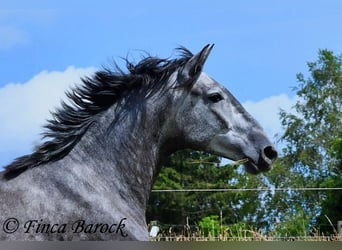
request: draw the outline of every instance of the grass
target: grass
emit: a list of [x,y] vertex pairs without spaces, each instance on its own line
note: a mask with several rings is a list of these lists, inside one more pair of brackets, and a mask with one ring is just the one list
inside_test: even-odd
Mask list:
[[187,236],[186,235],[166,234],[159,234],[157,237],[149,239],[152,241],[342,241],[342,235],[338,235],[336,234],[327,236],[323,235],[319,235],[317,232],[310,236],[286,236],[274,235],[268,236],[263,234],[259,231],[247,230],[240,230],[233,235],[227,231],[222,234],[220,234],[216,237],[210,234],[207,236],[202,235],[201,232],[194,232]]

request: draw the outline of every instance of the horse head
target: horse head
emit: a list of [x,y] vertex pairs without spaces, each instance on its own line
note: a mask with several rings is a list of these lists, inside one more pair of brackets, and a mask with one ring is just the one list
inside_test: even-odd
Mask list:
[[174,119],[172,125],[172,133],[182,138],[185,147],[208,152],[236,161],[243,160],[247,171],[254,174],[261,172],[270,170],[274,161],[277,157],[277,152],[260,125],[243,107],[228,90],[212,78],[202,71],[205,62],[214,46],[206,45],[198,55],[193,55],[183,66],[171,76],[171,81],[175,82],[176,87],[173,88],[174,108]]

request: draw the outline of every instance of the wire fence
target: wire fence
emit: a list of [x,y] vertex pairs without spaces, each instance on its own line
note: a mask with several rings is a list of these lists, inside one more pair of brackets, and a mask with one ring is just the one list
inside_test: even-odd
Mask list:
[[342,190],[342,187],[329,188],[327,187],[302,187],[294,188],[296,187],[293,187],[289,188],[233,188],[213,189],[155,189],[151,191],[156,193],[159,192],[231,192],[252,191],[265,191],[274,192],[279,191],[283,192],[296,191],[334,191]]

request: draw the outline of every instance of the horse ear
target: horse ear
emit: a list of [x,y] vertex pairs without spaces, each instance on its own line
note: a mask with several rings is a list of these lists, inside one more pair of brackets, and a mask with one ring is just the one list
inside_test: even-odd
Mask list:
[[191,57],[186,63],[183,67],[179,75],[178,74],[179,82],[182,84],[189,85],[193,86],[192,85],[196,80],[202,71],[204,64],[208,57],[214,45],[207,44],[199,53]]

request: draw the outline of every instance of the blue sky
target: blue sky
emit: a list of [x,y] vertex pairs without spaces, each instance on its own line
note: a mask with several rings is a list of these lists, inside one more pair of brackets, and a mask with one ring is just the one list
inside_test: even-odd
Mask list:
[[342,1],[337,0],[309,1],[246,1],[204,1],[200,0],[192,1],[181,0],[163,1],[49,1],[1,0],[0,8],[0,166],[9,163],[13,158],[29,152],[39,141],[40,126],[48,114],[48,109],[55,106],[67,85],[63,81],[77,82],[79,76],[90,73],[104,65],[110,65],[113,59],[120,63],[120,57],[126,57],[138,61],[143,50],[153,55],[164,57],[173,56],[174,48],[182,45],[197,53],[206,43],[215,43],[215,47],[206,65],[205,71],[228,88],[265,127],[271,135],[279,129],[279,121],[275,113],[279,107],[288,109],[295,99],[291,87],[296,85],[296,73],[306,73],[306,62],[315,60],[319,49],[326,48],[342,54]]

